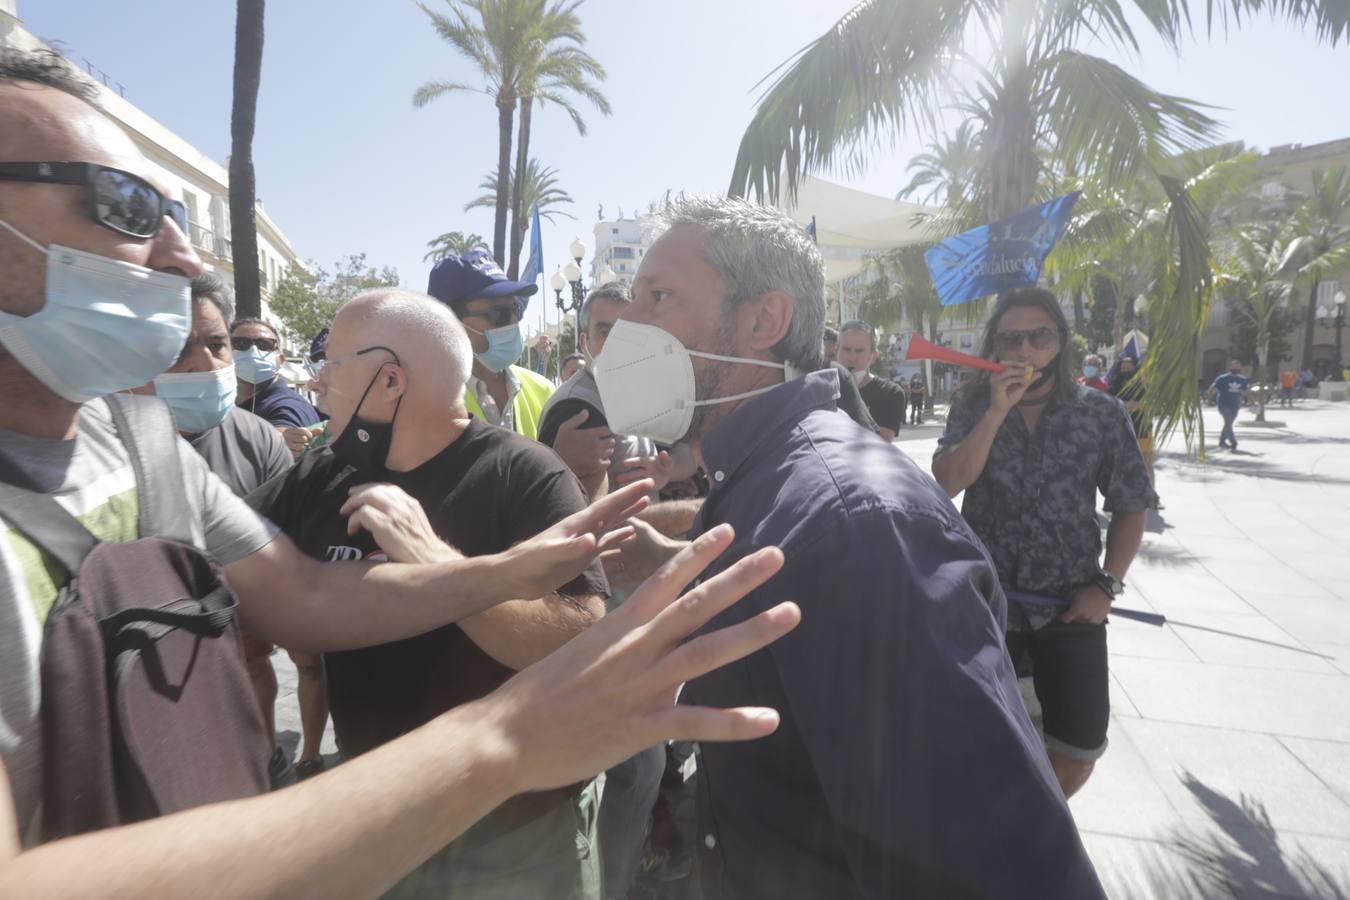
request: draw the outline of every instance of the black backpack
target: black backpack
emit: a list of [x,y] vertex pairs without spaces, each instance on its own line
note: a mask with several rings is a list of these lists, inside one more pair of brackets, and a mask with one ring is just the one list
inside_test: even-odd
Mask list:
[[127,543],[102,543],[50,497],[26,487],[27,479],[14,464],[0,464],[0,501],[8,523],[53,557],[72,577],[60,591],[43,629],[40,663],[43,746],[43,800],[41,836],[44,841],[162,815],[204,804],[259,794],[268,790],[267,764],[271,748],[243,658],[235,612],[237,604],[217,566],[194,546],[175,429],[166,406],[150,398],[116,395],[107,398],[119,436],[134,463],[138,501],[138,539]]

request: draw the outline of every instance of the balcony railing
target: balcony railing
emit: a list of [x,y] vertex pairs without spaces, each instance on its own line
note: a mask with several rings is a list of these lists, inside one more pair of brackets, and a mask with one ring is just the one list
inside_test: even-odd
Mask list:
[[229,239],[219,236],[214,232],[201,226],[194,222],[189,222],[190,240],[195,248],[212,254],[222,260],[228,260],[232,258],[232,245]]

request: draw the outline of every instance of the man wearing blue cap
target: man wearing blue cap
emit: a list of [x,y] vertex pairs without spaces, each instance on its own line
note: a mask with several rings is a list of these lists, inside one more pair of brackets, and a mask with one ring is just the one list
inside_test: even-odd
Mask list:
[[465,390],[465,404],[471,415],[493,424],[503,426],[533,440],[537,438],[541,413],[554,388],[545,377],[515,364],[524,349],[520,323],[528,298],[538,290],[535,284],[509,280],[487,251],[475,250],[462,256],[450,256],[437,263],[430,273],[427,293],[449,306],[467,329],[474,354],[472,373]]

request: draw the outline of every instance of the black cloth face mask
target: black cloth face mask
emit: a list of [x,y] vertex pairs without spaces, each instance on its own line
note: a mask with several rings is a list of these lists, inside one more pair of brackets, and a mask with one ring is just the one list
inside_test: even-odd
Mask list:
[[[332,453],[341,461],[363,473],[381,475],[387,471],[387,459],[392,440],[395,423],[402,400],[401,395],[389,422],[376,422],[360,417],[360,410],[369,392],[382,373],[384,363],[380,368],[371,379],[362,395],[357,407],[343,431],[331,444]],[[394,363],[401,366],[398,356],[392,349],[382,346],[374,346],[358,352],[357,356],[378,350],[389,352],[394,358]]]

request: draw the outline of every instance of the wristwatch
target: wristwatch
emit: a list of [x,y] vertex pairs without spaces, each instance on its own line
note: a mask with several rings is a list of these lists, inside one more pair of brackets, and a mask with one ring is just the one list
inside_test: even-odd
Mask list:
[[1125,583],[1110,572],[1103,570],[1090,583],[1094,584],[1110,595],[1113,599],[1123,594],[1125,590]]

